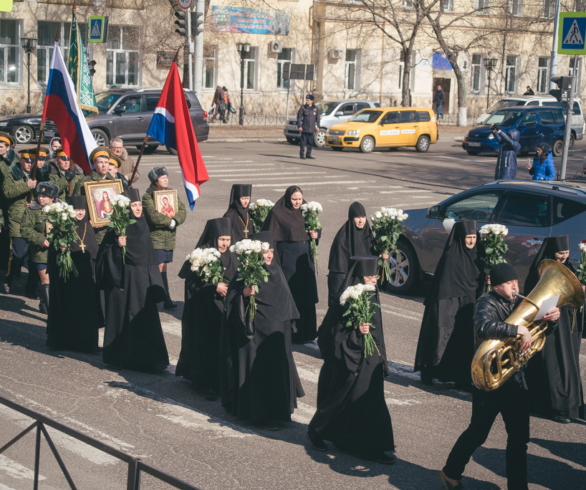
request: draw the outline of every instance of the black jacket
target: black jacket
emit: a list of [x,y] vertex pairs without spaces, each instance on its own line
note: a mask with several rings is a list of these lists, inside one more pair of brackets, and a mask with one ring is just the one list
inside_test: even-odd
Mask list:
[[320,112],[318,108],[314,105],[310,106],[304,105],[298,110],[297,121],[297,128],[301,127],[303,129],[300,131],[307,133],[316,133],[316,126],[319,127],[320,123]]
[[437,105],[441,104],[442,105],[443,105],[445,98],[444,91],[442,90],[438,90],[440,91],[437,91],[434,97],[433,102],[434,103]]

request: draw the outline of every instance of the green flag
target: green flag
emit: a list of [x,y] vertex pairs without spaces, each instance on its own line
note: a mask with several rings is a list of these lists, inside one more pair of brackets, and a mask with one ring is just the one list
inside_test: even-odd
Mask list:
[[77,23],[75,10],[73,10],[70,37],[70,43],[68,63],[68,69],[76,89],[78,106],[85,111],[91,112],[85,118],[90,119],[98,114],[98,110],[93,88],[92,81],[81,35]]

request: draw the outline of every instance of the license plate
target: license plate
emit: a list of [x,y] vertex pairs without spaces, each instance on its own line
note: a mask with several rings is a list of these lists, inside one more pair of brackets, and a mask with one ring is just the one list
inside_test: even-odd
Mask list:
[[481,145],[481,143],[477,142],[469,142],[468,145],[474,147],[480,147]]
[[288,128],[290,130],[298,131],[298,127],[293,125],[289,125]]
[[331,136],[327,138],[329,139],[327,140],[332,141],[339,141],[339,137],[337,136]]
[[44,135],[49,137],[53,137],[55,136],[55,132],[51,130],[45,130],[44,133]]

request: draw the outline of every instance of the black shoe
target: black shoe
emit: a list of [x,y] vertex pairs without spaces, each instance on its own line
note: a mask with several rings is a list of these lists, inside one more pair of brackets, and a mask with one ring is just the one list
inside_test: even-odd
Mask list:
[[164,302],[164,308],[167,309],[173,309],[177,308],[177,304],[172,301],[173,300],[167,299]]
[[421,371],[420,378],[422,383],[429,386],[433,386],[434,383],[433,380],[432,376],[428,373],[423,371]]
[[393,456],[388,455],[383,452],[380,452],[382,453],[371,455],[365,455],[364,458],[378,463],[387,465],[391,465],[395,464],[396,460],[397,459]]
[[308,159],[315,159],[315,157],[309,155],[305,157]]
[[44,301],[41,299],[39,303],[39,311],[43,314],[48,314],[48,311]]
[[324,452],[328,450],[328,447],[323,440],[318,436],[310,431],[307,431],[307,436],[311,442],[312,447],[317,451],[319,451]]
[[300,156],[300,159],[306,159],[306,157],[304,156]]
[[277,421],[273,420],[267,420],[269,421],[265,421],[260,424],[261,428],[271,431],[277,431],[281,428]]
[[554,421],[563,424],[570,424],[571,422],[571,420],[565,417],[561,416],[556,416],[551,419]]
[[95,354],[101,354],[103,352],[103,348],[101,347],[95,347],[97,348],[93,349],[92,353]]

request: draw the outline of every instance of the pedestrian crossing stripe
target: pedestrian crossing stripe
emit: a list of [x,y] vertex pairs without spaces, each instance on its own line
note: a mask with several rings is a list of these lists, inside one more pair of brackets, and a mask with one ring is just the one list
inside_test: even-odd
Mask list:
[[586,36],[586,12],[565,12],[560,14],[560,21],[559,28],[560,34],[558,43],[558,54],[581,55],[586,54],[586,48],[585,44]]

